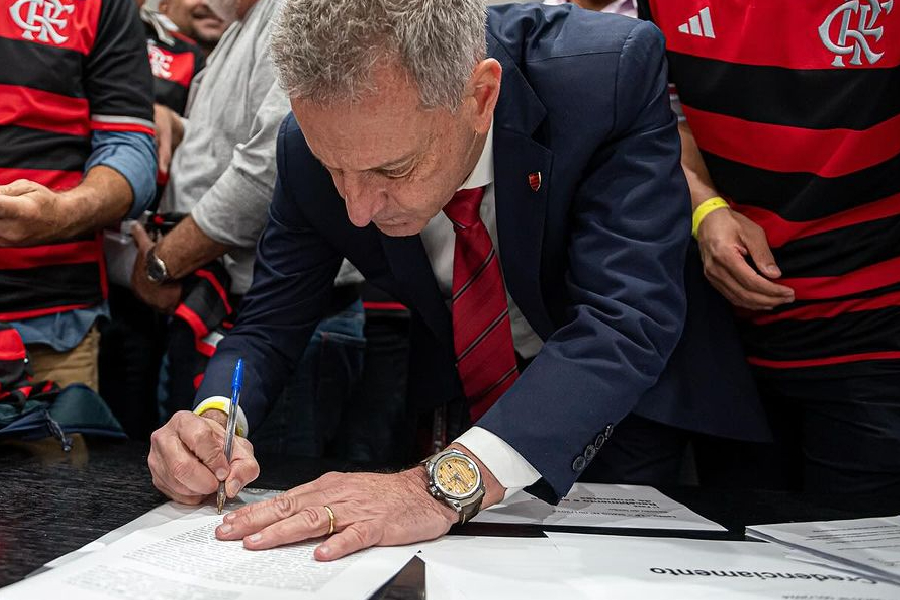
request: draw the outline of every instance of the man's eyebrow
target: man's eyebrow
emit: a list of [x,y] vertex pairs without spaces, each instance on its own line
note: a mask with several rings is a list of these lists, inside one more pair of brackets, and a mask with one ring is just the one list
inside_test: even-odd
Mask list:
[[310,153],[321,165],[327,169],[332,169],[310,148],[308,148],[310,152]]
[[416,153],[412,152],[397,159],[391,160],[378,166],[366,169],[370,171],[389,171],[397,169],[399,167],[406,166],[414,157]]

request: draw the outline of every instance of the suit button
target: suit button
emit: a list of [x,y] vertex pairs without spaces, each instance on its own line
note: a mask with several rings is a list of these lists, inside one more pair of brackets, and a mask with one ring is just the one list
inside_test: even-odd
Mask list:
[[606,439],[608,439],[612,436],[614,429],[614,428],[613,424],[608,424],[605,429],[603,434]]
[[597,448],[592,444],[588,444],[585,449],[584,454],[586,461],[591,461],[597,453]]
[[573,462],[572,467],[575,472],[579,472],[583,470],[586,466],[587,462],[584,456],[580,455],[575,458]]
[[596,438],[594,443],[595,449],[595,450],[599,451],[606,441],[606,438],[605,438],[603,433],[600,433]]

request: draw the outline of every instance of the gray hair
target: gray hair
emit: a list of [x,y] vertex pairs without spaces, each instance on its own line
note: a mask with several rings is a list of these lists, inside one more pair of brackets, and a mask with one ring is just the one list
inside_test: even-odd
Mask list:
[[270,53],[280,85],[290,97],[326,105],[338,101],[356,101],[365,95],[376,91],[372,78],[374,68],[382,61],[396,61],[417,86],[421,103],[427,108],[444,107],[454,111],[460,105],[466,84],[477,64],[486,55],[485,32],[486,11],[484,0],[284,0],[273,28],[270,44]]

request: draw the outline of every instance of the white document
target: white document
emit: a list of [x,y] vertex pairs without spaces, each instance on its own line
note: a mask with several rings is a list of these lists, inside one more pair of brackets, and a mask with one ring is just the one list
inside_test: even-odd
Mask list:
[[652,487],[644,486],[576,483],[568,494],[554,507],[530,494],[519,492],[511,496],[501,504],[496,505],[478,514],[472,522],[540,525],[682,530],[725,531],[725,528],[695,513]]
[[722,600],[731,598],[746,600],[897,600],[900,596],[895,586],[859,576],[817,566],[802,565],[784,558],[782,549],[770,544],[751,542],[704,541],[667,538],[634,538],[617,536],[547,533],[549,539],[479,538],[450,537],[421,547],[429,589],[441,590],[441,600],[499,600],[546,599],[585,600]]
[[321,540],[262,551],[245,550],[240,541],[225,542],[214,539],[214,528],[222,522],[213,507],[206,507],[191,514],[165,524],[135,532],[79,559],[0,590],[0,600],[64,597],[68,600],[110,599],[133,600],[169,599],[177,600],[306,599],[364,599],[399,571],[415,552],[414,547],[374,548],[334,562],[317,562],[311,553]]
[[852,569],[895,582],[900,586],[900,517],[885,517],[838,521],[778,524],[747,527],[746,532],[748,536],[777,543],[794,550],[799,550],[815,557],[840,564],[844,569]]
[[[204,507],[184,505],[173,501],[169,501],[122,526],[102,536],[79,549],[58,557],[45,564],[45,568],[54,568],[83,557],[90,553],[104,548],[111,543],[120,539],[133,532],[161,525],[193,514]],[[270,498],[276,495],[281,491],[252,488],[244,488],[236,498],[228,500],[226,504],[226,513],[246,505]]]
[[578,566],[568,563],[553,543],[546,538],[505,538],[448,536],[436,541],[420,545],[421,557],[426,565],[426,597],[431,600],[433,595],[439,600],[510,600],[541,599],[590,600],[590,597],[569,586],[567,579],[579,573]]
[[838,571],[820,566],[802,565],[785,558],[781,547],[763,543],[650,538],[635,538],[557,533],[549,532],[548,537],[558,546],[563,562],[579,566],[580,573],[570,578],[567,583],[590,598],[613,598],[621,600],[720,600],[726,597],[746,600],[899,600],[898,587],[859,575]]

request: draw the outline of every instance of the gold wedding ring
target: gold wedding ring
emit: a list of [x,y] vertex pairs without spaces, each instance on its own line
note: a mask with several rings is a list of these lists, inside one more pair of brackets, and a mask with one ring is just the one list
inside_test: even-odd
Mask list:
[[328,514],[329,520],[329,526],[328,531],[326,535],[331,535],[334,531],[334,525],[335,519],[334,514],[332,510],[328,505],[322,506]]

